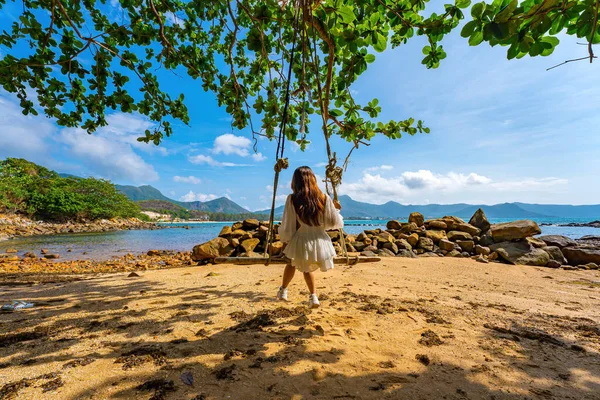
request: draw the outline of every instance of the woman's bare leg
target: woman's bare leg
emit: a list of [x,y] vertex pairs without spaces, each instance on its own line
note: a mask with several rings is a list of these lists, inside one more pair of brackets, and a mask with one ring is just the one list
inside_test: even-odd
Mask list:
[[313,272],[309,272],[307,273],[303,273],[305,281],[309,290],[310,294],[314,294],[316,293],[315,288],[315,279],[314,274]]
[[283,277],[283,279],[281,287],[285,289],[286,288],[287,288],[289,284],[292,280],[295,274],[296,269],[291,264],[287,264],[284,270]]

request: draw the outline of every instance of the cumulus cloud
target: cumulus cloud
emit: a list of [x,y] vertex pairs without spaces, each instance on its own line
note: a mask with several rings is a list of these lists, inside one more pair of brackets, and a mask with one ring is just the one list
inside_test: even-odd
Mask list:
[[266,157],[261,153],[260,152],[252,154],[252,158],[256,161],[258,162],[266,160]]
[[104,177],[115,180],[130,180],[137,183],[155,181],[159,178],[158,174],[151,165],[147,163],[137,154],[133,150],[131,146],[126,143],[115,140],[99,135],[90,135],[82,129],[77,129],[69,128],[61,131],[59,140],[67,146],[71,155],[77,158],[91,170]]
[[228,155],[235,154],[242,157],[246,157],[250,154],[249,150],[251,146],[251,142],[248,138],[240,136],[236,136],[232,134],[228,133],[217,137],[214,142],[213,150],[212,150],[214,154],[223,154]]
[[217,195],[211,194],[196,193],[190,190],[187,194],[181,197],[180,198],[181,201],[190,202],[195,201],[199,201],[204,202],[216,199],[219,197]]
[[184,183],[199,184],[201,183],[201,179],[198,178],[194,176],[183,177],[181,176],[174,176],[173,179],[174,182]]
[[568,183],[566,179],[550,177],[546,178],[523,178],[511,180],[495,181],[488,177],[473,172],[468,174],[449,172],[445,174],[440,174],[427,170],[420,170],[416,171],[407,171],[393,177],[384,177],[379,174],[372,174],[366,171],[359,180],[342,184],[340,192],[348,195],[357,200],[380,204],[391,200],[400,202],[413,201],[423,204],[423,199],[435,198],[437,202],[447,203],[451,201],[448,196],[452,194],[470,195],[481,192],[502,193],[506,191],[529,190],[541,190]]

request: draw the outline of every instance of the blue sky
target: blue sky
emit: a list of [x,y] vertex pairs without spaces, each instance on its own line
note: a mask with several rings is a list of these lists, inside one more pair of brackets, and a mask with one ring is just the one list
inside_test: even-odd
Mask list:
[[[459,202],[493,204],[510,201],[568,204],[600,204],[600,163],[597,153],[600,146],[600,93],[595,87],[600,61],[591,65],[587,62],[572,63],[550,71],[545,69],[566,60],[585,56],[588,50],[574,38],[564,37],[551,57],[507,61],[504,48],[471,47],[455,32],[443,42],[448,57],[437,70],[428,70],[421,65],[421,38],[381,54],[354,86],[356,99],[364,104],[376,96],[383,110],[381,120],[411,117],[424,120],[432,133],[393,141],[380,137],[355,152],[340,191],[360,201],[382,203],[392,200],[407,204],[446,203]],[[269,208],[276,143],[262,140],[258,144],[259,155],[254,153],[249,131],[231,130],[229,117],[216,103],[212,95],[201,90],[201,82],[160,71],[161,84],[175,94],[184,92],[191,119],[190,127],[176,123],[173,136],[158,147],[139,143],[134,139],[153,123],[140,116],[114,113],[109,116],[109,126],[90,136],[80,130],[61,128],[44,117],[23,117],[14,97],[0,90],[0,157],[23,157],[61,172],[106,178],[121,184],[151,184],[173,199],[203,201],[226,196],[251,210]],[[290,144],[286,150],[292,167],[283,173],[279,202],[289,193],[289,183],[294,167],[310,165],[320,177],[324,174],[325,149],[316,124],[312,128],[312,143],[304,153]],[[347,154],[348,143],[334,140],[333,145],[338,154]],[[11,21],[12,15],[5,8],[0,16],[0,26]],[[0,48],[1,57],[7,50]]]

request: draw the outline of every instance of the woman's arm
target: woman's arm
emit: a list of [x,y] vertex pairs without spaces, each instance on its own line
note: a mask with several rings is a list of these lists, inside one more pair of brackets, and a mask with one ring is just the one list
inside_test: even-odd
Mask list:
[[292,238],[296,232],[297,228],[297,216],[292,201],[292,197],[293,196],[289,195],[286,201],[282,218],[281,224],[278,231],[280,238],[282,242],[289,242]]
[[344,221],[338,209],[331,198],[328,196],[326,196],[326,202],[324,212],[324,221],[325,229],[330,230],[343,228],[344,224]]

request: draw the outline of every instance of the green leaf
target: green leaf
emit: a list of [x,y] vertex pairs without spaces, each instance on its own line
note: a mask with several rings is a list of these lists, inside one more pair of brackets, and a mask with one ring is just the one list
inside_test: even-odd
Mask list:
[[387,38],[383,35],[378,32],[375,34],[376,40],[377,41],[373,43],[373,47],[377,52],[381,52],[385,51],[387,44]]
[[456,0],[456,7],[463,8],[467,8],[471,4],[471,0]]
[[518,0],[513,0],[504,7],[501,10],[496,16],[493,20],[498,23],[502,23],[506,22],[512,17],[513,13],[518,6]]
[[478,26],[478,22],[476,21],[469,21],[469,22],[465,24],[465,25],[461,31],[461,36],[465,38],[466,38],[470,37]]
[[367,54],[364,58],[367,63],[371,63],[375,61],[375,55],[371,54]]
[[343,114],[343,112],[341,110],[337,109],[332,109],[330,110],[329,111],[329,115],[336,117],[342,116]]
[[473,5],[471,9],[471,14],[474,19],[480,19],[483,14],[485,8],[485,4],[484,2],[480,2]]
[[469,39],[469,45],[474,46],[476,46],[480,44],[483,40],[483,32],[479,31],[477,32],[475,32]]
[[344,23],[348,24],[353,22],[356,18],[354,11],[352,7],[348,5],[343,6],[337,10],[337,14],[341,16]]

